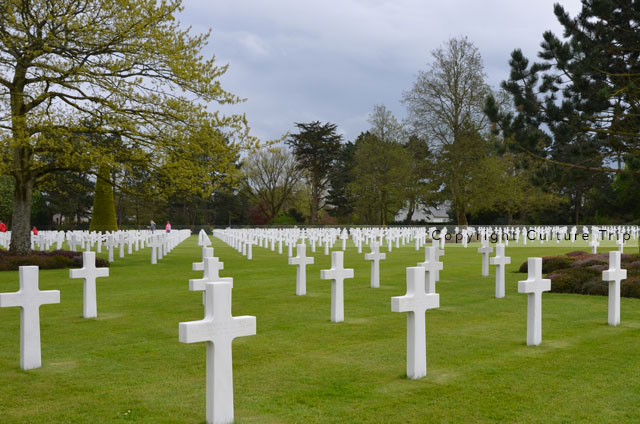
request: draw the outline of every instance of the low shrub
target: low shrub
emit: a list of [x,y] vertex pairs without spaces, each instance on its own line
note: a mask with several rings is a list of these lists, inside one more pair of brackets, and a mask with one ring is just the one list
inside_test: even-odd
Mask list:
[[590,254],[589,253],[584,251],[574,251],[569,253],[568,253],[564,256],[573,257],[580,257],[586,255]]
[[[602,280],[602,272],[609,268],[609,252],[595,254],[572,252],[566,255],[551,257],[543,257],[543,272],[551,281],[551,293],[567,293],[608,296],[608,282]],[[640,254],[622,254],[621,259],[621,267],[627,270],[627,279],[621,282],[621,297],[629,297],[640,298]],[[520,272],[527,272],[527,261],[520,266]]]
[[[542,273],[547,274],[555,271],[561,269],[567,268],[571,266],[576,260],[575,258],[564,256],[548,256],[542,258]],[[528,261],[525,261],[520,267],[519,272],[522,273],[528,273]]]
[[[22,256],[12,256],[5,250],[0,250],[0,271],[13,271],[18,270],[20,266],[37,266],[41,269],[81,268],[83,265],[82,252],[74,252],[66,250],[44,251],[32,251],[30,255]],[[96,258],[96,267],[109,267],[109,262],[102,258]]]

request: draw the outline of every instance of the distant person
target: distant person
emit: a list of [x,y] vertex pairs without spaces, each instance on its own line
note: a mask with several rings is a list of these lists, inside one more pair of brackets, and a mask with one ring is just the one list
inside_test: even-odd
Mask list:
[[32,233],[35,235],[39,234],[38,233],[38,231],[35,225],[32,229]]
[[171,225],[169,221],[167,221],[165,229],[167,233],[170,233],[171,229]]
[[0,219],[0,232],[7,232],[7,227],[4,222],[3,223]]
[[156,228],[156,224],[152,219],[150,222],[150,228],[152,232],[154,232]]

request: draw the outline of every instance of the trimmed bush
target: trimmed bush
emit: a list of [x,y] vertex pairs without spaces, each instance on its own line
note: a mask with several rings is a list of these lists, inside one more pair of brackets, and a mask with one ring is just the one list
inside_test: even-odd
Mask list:
[[[83,265],[82,252],[74,252],[65,250],[45,251],[32,251],[31,255],[23,256],[10,256],[6,250],[0,250],[0,271],[13,271],[18,270],[20,266],[37,266],[41,269],[81,268]],[[109,267],[109,262],[102,258],[96,258],[96,267]]]
[[[608,282],[602,281],[602,272],[609,268],[609,256],[608,252],[593,255],[585,252],[572,252],[566,255],[551,257],[543,257],[543,272],[551,281],[551,292],[558,293],[567,293],[608,296]],[[640,254],[622,254],[621,259],[621,267],[627,270],[628,279],[621,281],[621,297],[629,297],[640,298]],[[527,272],[527,261],[520,266],[520,272]]]
[[[572,263],[576,261],[576,259],[571,257],[563,256],[548,256],[542,258],[542,273],[547,274],[553,272],[557,270],[566,268],[570,267]],[[528,273],[528,261],[525,261],[520,267],[519,272],[522,273]]]
[[101,232],[114,231],[118,230],[115,211],[113,188],[111,184],[110,171],[107,166],[100,166],[98,170],[98,177],[96,183],[92,213],[92,218],[90,224],[89,231],[96,231]]

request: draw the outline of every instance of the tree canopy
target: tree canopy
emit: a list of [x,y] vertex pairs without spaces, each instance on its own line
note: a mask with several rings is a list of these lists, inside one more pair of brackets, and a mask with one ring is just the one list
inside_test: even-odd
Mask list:
[[[524,152],[532,158],[561,166],[590,171],[620,172],[622,155],[638,152],[640,127],[640,27],[640,3],[632,0],[588,0],[582,2],[582,10],[572,19],[560,4],[554,5],[554,13],[564,29],[564,41],[549,30],[543,34],[542,48],[538,55],[541,61],[530,64],[520,49],[513,50],[510,61],[511,71],[509,80],[502,83],[502,87],[510,93],[513,99],[514,110],[501,111],[493,97],[489,97],[485,109],[497,132],[502,132],[512,149]],[[585,163],[583,155],[562,154],[572,146],[589,144],[595,146],[590,153],[590,161]]]
[[[84,171],[93,164],[106,163],[121,167],[140,166],[153,170],[173,160],[191,134],[210,126],[220,135],[215,139],[235,143],[251,142],[244,117],[239,115],[226,116],[207,110],[204,103],[234,103],[241,100],[222,89],[218,79],[228,68],[215,65],[214,58],[203,60],[201,53],[210,34],[192,35],[175,20],[175,15],[181,8],[181,0],[5,0],[0,5],[0,161],[0,174],[13,176],[14,184],[11,251],[24,255],[29,249],[29,220],[32,194],[35,186],[50,173],[61,170]],[[179,172],[194,176],[206,173],[207,165],[203,162]],[[98,142],[87,134],[109,135],[109,143]]]
[[299,132],[290,135],[286,142],[291,146],[298,163],[298,167],[307,172],[311,188],[311,200],[310,221],[312,225],[316,223],[318,212],[323,206],[322,201],[325,197],[328,184],[327,177],[331,167],[338,156],[340,149],[342,138],[336,131],[338,125],[328,122],[323,124],[318,121],[308,123],[296,123]]
[[409,112],[409,120],[417,134],[429,141],[431,149],[440,159],[436,168],[441,176],[440,183],[444,196],[453,202],[458,224],[466,226],[470,188],[469,183],[478,160],[485,150],[484,142],[480,134],[486,124],[486,118],[483,113],[484,102],[490,90],[485,81],[485,73],[480,53],[476,46],[465,37],[451,39],[432,52],[433,61],[429,65],[427,70],[419,72],[411,90],[404,93],[403,98]]

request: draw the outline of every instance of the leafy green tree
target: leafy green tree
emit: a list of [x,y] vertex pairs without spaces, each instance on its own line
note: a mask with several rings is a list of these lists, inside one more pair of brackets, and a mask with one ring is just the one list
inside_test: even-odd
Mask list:
[[291,146],[298,163],[298,168],[307,172],[311,190],[310,224],[315,224],[320,210],[324,207],[323,201],[328,187],[328,174],[338,155],[342,138],[337,132],[337,125],[330,123],[321,124],[318,120],[310,123],[296,123],[299,132],[289,136],[286,143]]
[[467,210],[470,192],[468,188],[472,172],[485,143],[479,134],[486,129],[487,120],[483,112],[485,100],[491,91],[485,82],[485,74],[481,56],[477,49],[467,37],[450,39],[442,46],[432,52],[433,60],[426,71],[420,71],[412,88],[403,94],[403,100],[407,106],[409,114],[409,120],[415,132],[429,142],[431,150],[437,158],[435,166],[439,173],[443,199],[453,201],[458,225],[467,225]]
[[384,225],[393,220],[395,214],[403,205],[405,198],[405,184],[411,171],[406,165],[409,161],[408,153],[401,143],[393,141],[383,141],[371,133],[367,132],[359,135],[356,141],[354,176],[354,181],[349,185],[349,189],[353,194],[356,200],[355,207],[357,213],[366,223]]
[[336,160],[328,175],[329,185],[327,201],[332,207],[328,212],[331,216],[344,220],[347,224],[351,223],[351,216],[354,210],[356,200],[350,190],[349,185],[354,181],[354,174],[356,145],[351,142],[342,144]]
[[276,148],[274,147],[253,152],[246,158],[242,165],[243,177],[243,187],[249,195],[263,216],[266,222],[273,220],[291,203],[295,193],[298,189],[304,173],[299,168],[294,156],[284,147]]
[[[225,116],[207,111],[201,102],[235,103],[240,100],[222,89],[218,79],[228,68],[215,66],[213,58],[205,61],[200,56],[209,34],[192,36],[180,27],[174,16],[181,8],[181,0],[130,0],[4,0],[0,5],[0,138],[0,175],[12,175],[14,182],[11,252],[25,255],[30,249],[29,219],[34,188],[51,173],[62,170],[85,171],[97,162],[123,167],[133,164],[153,169],[166,163],[192,132],[208,125],[240,143],[253,141],[246,136],[246,123],[243,116]],[[190,166],[180,170],[181,178],[198,177],[206,168]],[[98,143],[88,134],[113,135],[108,144]]]
[[408,154],[409,161],[404,165],[410,169],[405,182],[405,195],[407,210],[407,223],[411,223],[414,212],[419,209],[433,205],[437,199],[434,175],[435,165],[427,142],[418,136],[412,135],[408,139],[404,147]]
[[491,213],[506,217],[503,223],[512,224],[515,218],[521,223],[527,223],[527,214],[538,212],[553,208],[561,210],[565,199],[547,186],[545,191],[542,184],[534,184],[538,173],[545,174],[549,170],[541,170],[531,167],[528,160],[520,155],[505,152],[500,156],[495,153],[491,153],[481,158],[474,169],[471,185],[470,202],[469,210],[474,215]]
[[211,216],[206,222],[219,225],[247,224],[249,221],[247,213],[249,208],[249,200],[245,191],[236,189],[232,187],[226,186],[215,191],[211,200]]
[[8,223],[12,213],[12,204],[11,200],[14,188],[13,179],[9,176],[0,176],[0,220],[6,223]]
[[95,181],[89,173],[61,172],[50,174],[50,177],[38,184],[44,200],[47,206],[48,216],[47,226],[52,224],[53,216],[57,214],[70,220],[76,222],[89,217],[93,201],[93,195],[95,188]]

